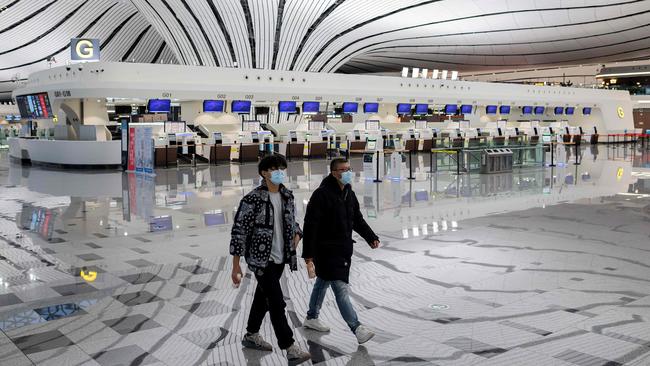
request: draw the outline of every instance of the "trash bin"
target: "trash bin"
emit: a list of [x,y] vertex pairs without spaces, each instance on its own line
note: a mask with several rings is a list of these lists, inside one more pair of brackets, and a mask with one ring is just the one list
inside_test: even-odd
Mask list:
[[511,172],[513,165],[513,153],[511,149],[501,148],[496,149],[485,149],[482,156],[481,163],[481,173],[492,173]]

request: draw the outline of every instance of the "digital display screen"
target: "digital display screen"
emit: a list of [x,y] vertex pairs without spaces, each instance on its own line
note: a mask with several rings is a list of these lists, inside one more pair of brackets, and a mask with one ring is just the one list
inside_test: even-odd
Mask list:
[[545,108],[546,107],[540,106],[536,107],[535,106],[534,113],[534,114],[539,115],[544,114]]
[[486,114],[496,114],[497,112],[497,106],[495,105],[489,105],[487,106],[486,107]]
[[429,200],[429,196],[427,191],[423,190],[424,191],[415,191],[415,201],[427,201]]
[[446,105],[444,110],[445,114],[450,115],[452,115],[457,114],[458,110],[458,106],[456,105]]
[[213,226],[222,225],[226,224],[226,220],[225,215],[223,212],[217,211],[213,211],[215,212],[208,212],[204,213],[204,225],[207,226]]
[[320,110],[320,102],[303,102],[302,107],[303,114],[304,113],[318,113]]
[[171,108],[171,100],[167,99],[150,99],[148,102],[147,109],[149,113],[166,113],[170,112]]
[[358,103],[352,102],[344,102],[343,105],[343,113],[357,113],[358,109]]
[[582,114],[585,115],[590,115],[592,110],[592,108],[590,107],[584,107],[582,111]]
[[428,104],[416,104],[415,111],[416,114],[420,115],[424,115],[428,114]]
[[510,114],[511,107],[509,106],[502,105],[501,107],[500,105],[499,112],[501,114]]
[[150,232],[169,231],[173,229],[172,217],[168,215],[162,216],[152,217],[150,221],[149,226]]
[[461,105],[461,113],[464,114],[472,114],[473,106],[471,105]]
[[33,119],[46,119],[53,118],[51,107],[48,95],[47,93],[40,93],[36,94],[16,96],[16,101],[22,118]]
[[410,114],[411,112],[411,104],[403,103],[399,103],[401,104],[397,104],[397,114]]
[[522,112],[524,115],[528,114],[532,114],[533,112],[533,107],[531,106],[523,106],[522,108]]
[[292,101],[280,101],[278,105],[279,111],[280,112],[295,113],[297,109],[297,107],[296,102]]
[[564,113],[564,108],[562,107],[555,107],[554,112],[555,115],[560,115]]
[[575,108],[573,107],[567,107],[565,110],[565,114],[569,115],[573,115],[575,110]]
[[377,113],[379,108],[379,103],[365,103],[364,106],[364,113]]
[[223,100],[204,100],[203,103],[203,112],[223,112],[224,110],[224,104],[225,104]]
[[251,107],[251,101],[243,100],[235,100],[231,102],[231,111],[234,113],[250,113]]

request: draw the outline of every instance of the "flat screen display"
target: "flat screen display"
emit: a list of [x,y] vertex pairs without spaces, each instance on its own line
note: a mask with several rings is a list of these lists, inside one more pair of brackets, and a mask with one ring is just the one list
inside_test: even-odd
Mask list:
[[411,104],[403,103],[399,103],[401,104],[397,104],[397,114],[410,114],[411,112]]
[[415,111],[416,114],[420,115],[424,115],[428,114],[428,104],[416,104]]
[[296,102],[292,101],[280,101],[278,104],[279,112],[294,113],[296,112],[297,108]]
[[568,115],[573,115],[575,110],[575,108],[573,107],[567,107],[565,110],[565,114]]
[[544,114],[545,108],[546,107],[540,106],[536,107],[535,106],[534,113],[534,114],[539,115]]
[[344,102],[343,105],[343,113],[357,113],[358,109],[358,103],[352,102]]
[[171,101],[168,99],[150,99],[148,102],[147,109],[149,113],[169,113],[171,109]]
[[320,110],[320,102],[313,102],[309,101],[311,102],[303,102],[302,106],[302,110],[304,114],[311,113],[318,113]]
[[503,105],[499,107],[499,113],[502,114],[510,114],[510,111],[511,107],[509,106]]
[[497,112],[497,106],[495,105],[489,105],[487,106],[486,107],[486,114],[496,114]]
[[463,115],[466,114],[472,114],[473,106],[471,105],[461,105],[461,112]]
[[231,111],[234,113],[250,113],[251,107],[251,101],[245,100],[233,100],[231,103]]
[[585,115],[590,115],[592,110],[592,108],[590,107],[584,107],[582,111],[582,114]]
[[457,114],[458,110],[458,106],[454,104],[455,105],[445,105],[445,109],[444,110],[445,114],[450,115],[452,115]]
[[555,107],[554,110],[554,114],[557,115],[562,115],[564,112],[564,108],[562,107]]
[[376,113],[378,112],[379,104],[380,103],[365,103],[364,106],[364,113]]
[[210,227],[208,226],[213,226],[222,225],[226,224],[226,220],[225,215],[223,212],[219,211],[210,211],[204,213],[204,225]]
[[173,230],[173,223],[171,215],[165,215],[161,216],[151,217],[149,224],[150,233],[151,232],[169,231]]
[[224,101],[222,100],[204,100],[203,103],[203,112],[223,112],[224,110]]
[[522,109],[522,114],[526,115],[527,113],[528,115],[533,113],[533,107],[531,106],[523,106]]
[[47,93],[36,93],[38,94],[33,94],[18,96],[15,98],[20,112],[21,117],[29,119],[46,119],[53,118],[49,97]]

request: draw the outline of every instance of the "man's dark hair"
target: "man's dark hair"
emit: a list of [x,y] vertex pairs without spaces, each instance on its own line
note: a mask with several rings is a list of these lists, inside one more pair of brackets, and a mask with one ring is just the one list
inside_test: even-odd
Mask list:
[[258,165],[258,172],[261,176],[261,171],[266,171],[270,169],[287,169],[287,162],[284,156],[280,154],[270,155],[262,158]]
[[338,166],[349,162],[346,158],[336,158],[332,160],[330,164],[330,171],[335,171],[338,167]]

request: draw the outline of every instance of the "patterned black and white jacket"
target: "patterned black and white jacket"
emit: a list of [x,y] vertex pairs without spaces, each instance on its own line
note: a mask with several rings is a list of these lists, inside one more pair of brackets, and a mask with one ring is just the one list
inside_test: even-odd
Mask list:
[[[231,233],[230,254],[234,256],[243,256],[250,270],[261,276],[270,260],[274,230],[274,212],[266,182],[262,179],[262,184],[243,197],[235,216]],[[279,191],[283,202],[284,253],[284,263],[291,263],[292,257],[296,255],[292,245],[293,239],[297,233],[302,239],[302,232],[296,220],[296,213],[294,197],[291,191],[281,184]]]

